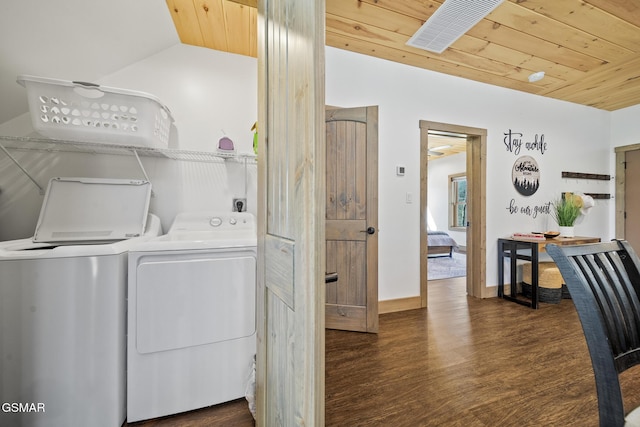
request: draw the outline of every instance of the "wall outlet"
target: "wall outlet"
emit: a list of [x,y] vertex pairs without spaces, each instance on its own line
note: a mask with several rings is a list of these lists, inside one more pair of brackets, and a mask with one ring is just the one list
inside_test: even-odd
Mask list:
[[247,208],[246,205],[246,198],[233,198],[233,202],[232,211],[235,212],[245,212]]

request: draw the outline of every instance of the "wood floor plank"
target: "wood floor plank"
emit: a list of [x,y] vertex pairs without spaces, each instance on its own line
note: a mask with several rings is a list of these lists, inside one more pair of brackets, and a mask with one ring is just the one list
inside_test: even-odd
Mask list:
[[[495,298],[481,300],[465,296],[465,278],[429,282],[429,308],[380,315],[379,334],[326,330],[326,425],[338,427],[377,426],[450,426],[479,427],[492,426],[598,426],[594,378],[582,330],[571,300],[564,300],[559,304],[541,304],[539,311]],[[149,427],[254,426],[244,399],[229,403],[170,417],[128,425]],[[625,405],[640,405],[640,368],[622,374]]]

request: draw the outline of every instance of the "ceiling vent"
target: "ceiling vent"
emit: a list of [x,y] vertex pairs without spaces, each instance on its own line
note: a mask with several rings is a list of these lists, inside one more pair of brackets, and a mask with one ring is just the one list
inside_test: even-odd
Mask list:
[[437,53],[441,53],[446,49],[499,5],[504,0],[446,0],[409,40],[406,45]]

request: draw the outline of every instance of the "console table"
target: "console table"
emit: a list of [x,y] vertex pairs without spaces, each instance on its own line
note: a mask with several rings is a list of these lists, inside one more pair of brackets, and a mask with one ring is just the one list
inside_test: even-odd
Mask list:
[[[599,237],[557,237],[543,240],[522,239],[510,238],[498,238],[498,297],[511,301],[536,309],[538,308],[538,271],[539,253],[545,251],[546,244],[550,243],[558,245],[576,245],[601,242]],[[531,300],[518,298],[517,291],[517,259],[531,261]],[[509,258],[512,262],[510,262],[510,291],[509,295],[505,294],[504,289],[504,264],[505,258]]]

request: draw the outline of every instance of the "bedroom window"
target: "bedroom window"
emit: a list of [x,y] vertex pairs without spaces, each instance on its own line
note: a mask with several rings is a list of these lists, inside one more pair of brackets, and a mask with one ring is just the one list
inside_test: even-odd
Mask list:
[[466,230],[467,218],[467,178],[465,173],[449,175],[449,192],[450,202],[449,229],[461,229]]

